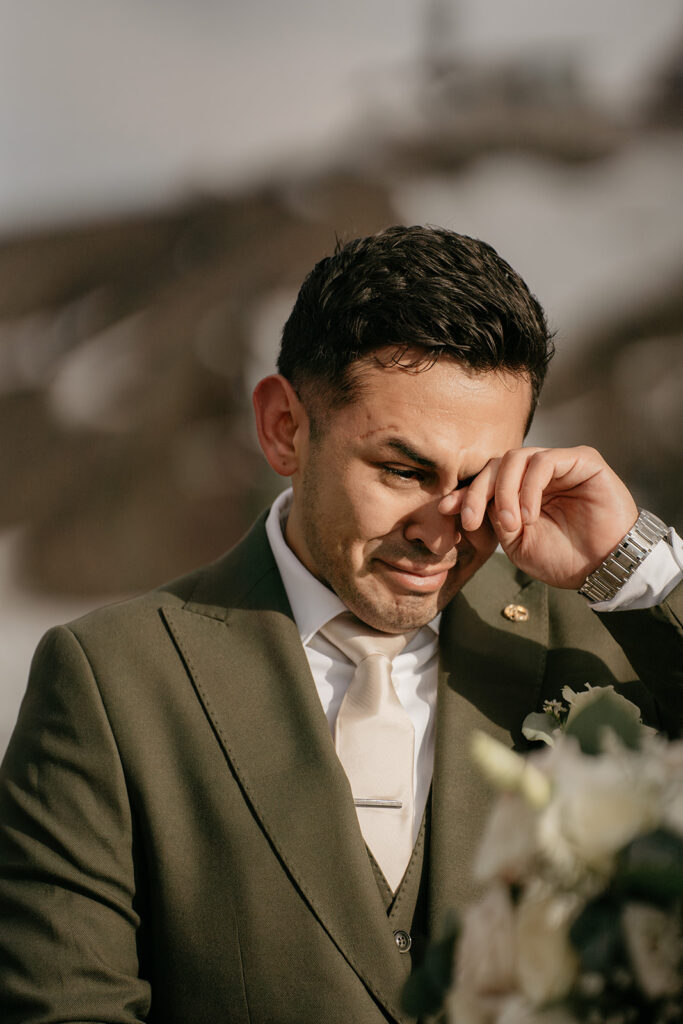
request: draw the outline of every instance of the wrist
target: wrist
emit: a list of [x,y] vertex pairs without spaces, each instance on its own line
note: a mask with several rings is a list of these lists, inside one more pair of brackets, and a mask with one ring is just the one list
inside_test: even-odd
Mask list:
[[667,536],[668,528],[658,517],[647,511],[640,509],[637,521],[615,548],[595,570],[590,573],[580,588],[578,592],[593,602],[609,601],[614,597],[657,544]]

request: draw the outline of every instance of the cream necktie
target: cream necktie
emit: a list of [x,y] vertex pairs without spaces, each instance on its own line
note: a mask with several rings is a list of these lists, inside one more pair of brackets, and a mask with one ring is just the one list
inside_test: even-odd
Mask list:
[[350,614],[341,614],[319,631],[356,665],[355,673],[340,707],[335,726],[335,747],[350,783],[362,834],[393,891],[397,889],[410,859],[413,845],[413,790],[414,726],[396,693],[391,676],[392,659],[398,655],[415,633],[394,635],[375,631]]

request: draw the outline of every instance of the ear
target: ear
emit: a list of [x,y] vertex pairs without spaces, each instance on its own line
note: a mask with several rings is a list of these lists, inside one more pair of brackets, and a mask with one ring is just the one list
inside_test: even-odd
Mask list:
[[269,465],[281,476],[291,477],[299,467],[302,439],[308,436],[309,420],[304,408],[289,381],[281,375],[272,375],[260,380],[253,393],[253,401],[258,439]]

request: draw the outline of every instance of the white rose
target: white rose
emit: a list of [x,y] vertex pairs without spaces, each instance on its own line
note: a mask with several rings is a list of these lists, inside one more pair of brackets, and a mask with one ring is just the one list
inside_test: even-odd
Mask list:
[[550,784],[545,775],[531,762],[482,731],[474,730],[472,737],[471,746],[473,757],[490,781],[500,789],[520,792],[533,806],[541,807],[546,804],[550,796]]
[[580,1024],[564,1007],[554,1007],[544,1010],[534,1009],[524,995],[516,994],[499,997],[476,997],[469,993],[454,991],[449,995],[446,1006],[448,1024]]
[[664,780],[662,796],[662,804],[663,824],[683,837],[683,741],[677,741],[664,744],[659,740],[648,740],[646,749],[651,750],[656,748],[659,754],[664,775]]
[[464,914],[463,928],[458,944],[456,958],[456,981],[458,989],[479,995],[503,993],[515,988],[515,928],[514,909],[507,888],[499,883],[491,887],[479,901],[468,908]]
[[535,1010],[526,997],[517,993],[505,999],[501,1005],[495,1020],[495,1024],[537,1024],[537,1018]]
[[446,1016],[449,1024],[496,1024],[500,1002],[500,997],[484,997],[461,988],[457,988],[449,993],[446,1002]]
[[516,924],[517,975],[521,991],[536,1007],[561,999],[567,995],[575,979],[579,963],[578,956],[569,940],[569,929],[577,909],[575,901],[541,893],[525,893],[517,909]]
[[538,851],[536,836],[537,812],[524,798],[514,793],[504,793],[496,801],[487,822],[474,866],[475,878],[486,883],[497,878],[509,883],[521,879],[527,874]]
[[550,860],[560,871],[570,875],[579,873],[584,865],[604,873],[610,870],[616,852],[639,834],[657,827],[661,816],[661,782],[658,772],[645,771],[645,763],[638,753],[620,747],[602,755],[592,756],[582,754],[574,737],[563,736],[547,755],[552,762],[553,795],[547,807],[540,812],[538,827],[539,844]]
[[505,1000],[495,1020],[495,1024],[578,1024],[575,1018],[567,1011],[560,1007],[555,1007],[545,1010],[534,1009],[526,998],[521,995],[515,995]]

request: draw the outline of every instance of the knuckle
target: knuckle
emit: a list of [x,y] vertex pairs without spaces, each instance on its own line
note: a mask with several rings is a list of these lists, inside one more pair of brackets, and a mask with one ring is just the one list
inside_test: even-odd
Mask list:
[[501,468],[506,467],[526,457],[526,450],[522,448],[508,450],[498,461],[499,461]]

